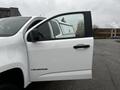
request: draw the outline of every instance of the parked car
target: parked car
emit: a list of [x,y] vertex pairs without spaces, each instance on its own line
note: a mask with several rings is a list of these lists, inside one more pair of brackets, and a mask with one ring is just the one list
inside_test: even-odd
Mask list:
[[[92,79],[92,70],[93,54],[94,38],[93,40],[92,28],[91,15],[90,11],[86,11],[84,12],[76,12],[64,13],[57,15],[54,16],[50,18],[38,17],[13,17],[0,19],[0,90],[6,90],[10,89],[12,90],[16,90],[27,87],[31,82],[45,81],[64,80],[88,79]],[[76,35],[77,32],[77,37]]]

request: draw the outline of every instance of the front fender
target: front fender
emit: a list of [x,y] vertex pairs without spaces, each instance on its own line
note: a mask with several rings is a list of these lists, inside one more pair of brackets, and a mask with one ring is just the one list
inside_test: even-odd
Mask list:
[[20,63],[16,63],[18,62],[14,63],[10,63],[3,65],[0,63],[0,73],[10,70],[17,68],[21,70],[24,78],[24,87],[28,86],[28,85],[30,82],[29,78],[28,75],[29,77],[28,72],[24,66],[25,65],[23,65]]
[[4,72],[4,71],[16,68],[20,68],[22,71],[24,76],[24,80],[25,86],[24,84],[25,88],[29,83],[30,82],[29,75],[28,60],[27,51],[26,46],[20,35],[15,35],[17,36],[7,37],[0,37],[0,44],[1,42],[0,47],[0,72]]

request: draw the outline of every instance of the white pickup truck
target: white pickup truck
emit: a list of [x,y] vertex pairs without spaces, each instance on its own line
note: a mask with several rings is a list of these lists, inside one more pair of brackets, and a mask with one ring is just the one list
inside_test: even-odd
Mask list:
[[9,89],[14,90],[18,90],[26,87],[32,82],[44,81],[65,80],[87,79],[91,79],[92,77],[92,73],[93,51],[93,45],[94,41],[93,37],[92,28],[91,14],[89,10],[84,12],[77,12],[63,13],[49,18],[39,17],[16,17],[4,18],[0,19],[0,90],[7,90]]

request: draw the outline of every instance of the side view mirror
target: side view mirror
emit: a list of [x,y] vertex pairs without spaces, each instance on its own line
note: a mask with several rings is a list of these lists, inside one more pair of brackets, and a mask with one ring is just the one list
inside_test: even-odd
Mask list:
[[32,31],[28,34],[28,38],[27,38],[29,42],[37,42],[38,35],[36,31],[32,30],[34,31]]
[[28,35],[28,41],[33,42],[35,42],[43,40],[44,36],[39,32],[36,30],[31,31]]

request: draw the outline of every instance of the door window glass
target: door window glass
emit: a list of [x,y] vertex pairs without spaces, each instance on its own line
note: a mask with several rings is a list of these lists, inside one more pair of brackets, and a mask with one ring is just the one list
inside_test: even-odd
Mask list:
[[[69,38],[73,37],[76,38],[80,38],[85,37],[85,30],[84,26],[85,28],[84,23],[84,16],[81,14],[77,14],[73,15],[67,15],[56,18],[55,19],[59,25],[59,26],[61,30],[62,31],[61,36],[55,38],[61,38],[59,37],[64,38]],[[53,30],[55,31],[56,30],[57,32],[57,29]]]
[[63,15],[56,18],[54,18],[48,21],[47,22],[40,25],[35,28],[34,31],[38,32],[34,35],[36,37],[37,35],[37,39],[38,41],[45,40],[51,40],[62,39],[77,38],[81,38],[85,37],[85,26],[84,15],[82,14],[72,14],[68,15]]

